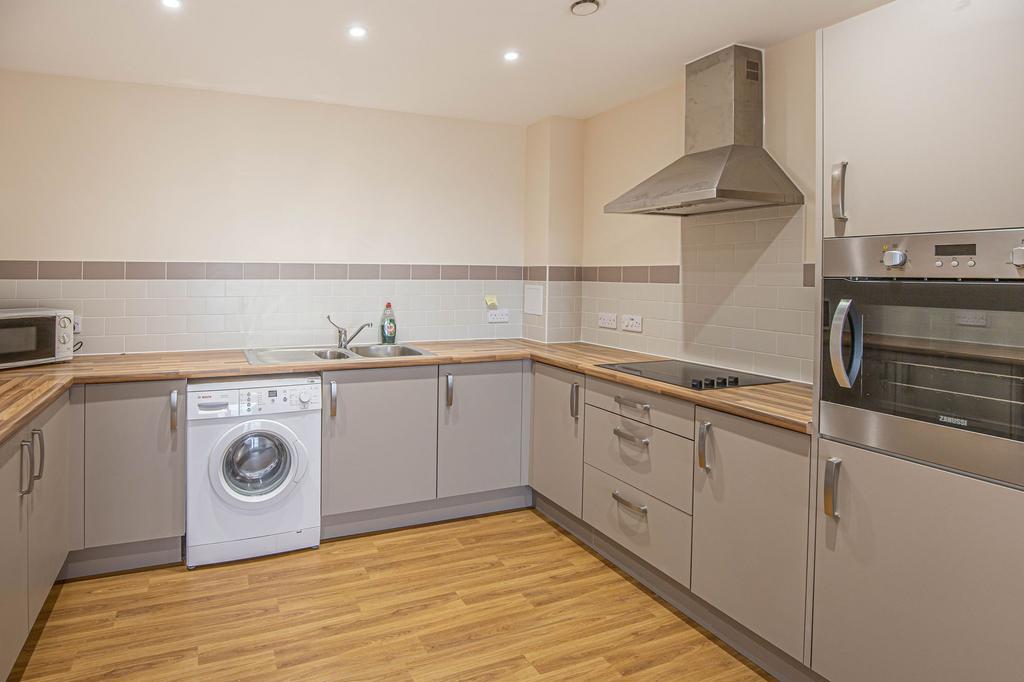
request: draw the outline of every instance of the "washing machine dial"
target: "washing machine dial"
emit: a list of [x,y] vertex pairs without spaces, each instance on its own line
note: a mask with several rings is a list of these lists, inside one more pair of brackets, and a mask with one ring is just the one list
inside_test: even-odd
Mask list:
[[298,396],[299,402],[306,406],[310,401],[310,394],[306,391],[301,391]]

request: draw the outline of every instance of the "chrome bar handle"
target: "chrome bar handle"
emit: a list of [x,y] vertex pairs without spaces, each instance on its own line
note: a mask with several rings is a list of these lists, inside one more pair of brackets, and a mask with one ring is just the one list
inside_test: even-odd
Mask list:
[[835,519],[839,519],[840,515],[838,509],[838,481],[842,460],[837,457],[831,457],[826,462],[826,466],[824,478],[823,497],[823,510],[826,515]]
[[[862,319],[855,307],[852,299],[841,299],[833,317],[830,328],[829,349],[832,371],[840,387],[850,389],[857,378],[861,367],[863,353],[863,328]],[[846,367],[842,357],[843,333],[848,319],[850,324],[852,347],[850,366]]]
[[446,375],[446,404],[449,408],[453,406],[454,398],[454,376],[451,372]]
[[622,506],[636,513],[646,516],[648,512],[648,508],[647,505],[639,505],[625,498],[617,490],[612,493],[613,499]]
[[642,403],[625,399],[620,396],[615,396],[614,401],[621,406],[644,412],[650,413],[651,408],[651,404]]
[[577,383],[573,383],[570,392],[570,416],[575,419],[579,419],[579,395],[580,385]]
[[338,394],[337,381],[330,381],[330,417],[337,417],[337,400]]
[[711,422],[705,421],[700,421],[698,429],[697,448],[698,464],[699,468],[710,474],[711,470],[706,451],[708,434],[712,426]]
[[[34,447],[32,441],[28,440],[23,440],[20,444],[19,495],[24,496],[32,493],[34,489],[35,479],[34,473],[35,465]],[[24,472],[24,465],[26,452],[29,460],[29,473],[27,479],[27,487],[22,487],[22,481],[26,480]]]
[[176,389],[171,391],[170,396],[170,428],[173,432],[177,430],[178,422],[178,390]]
[[832,216],[834,220],[847,221],[845,206],[845,192],[847,161],[842,161],[833,165],[831,176],[831,192]]
[[34,480],[39,480],[42,478],[44,471],[46,455],[46,449],[44,435],[42,429],[36,428],[31,430],[31,438],[34,442],[37,437],[39,442],[39,470],[33,477]]
[[627,432],[617,427],[613,428],[613,429],[613,434],[620,439],[634,444],[642,448],[649,448],[651,439],[638,436]]

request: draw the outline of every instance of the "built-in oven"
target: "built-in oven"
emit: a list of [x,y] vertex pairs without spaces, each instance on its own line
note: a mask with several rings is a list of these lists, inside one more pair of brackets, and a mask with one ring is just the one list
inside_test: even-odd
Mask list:
[[69,360],[73,356],[74,334],[73,323],[74,315],[73,311],[44,308],[24,309],[0,309],[0,368],[17,367]]
[[882,451],[1024,489],[1024,228],[989,231],[830,239],[823,245],[823,320],[821,376],[820,436]]

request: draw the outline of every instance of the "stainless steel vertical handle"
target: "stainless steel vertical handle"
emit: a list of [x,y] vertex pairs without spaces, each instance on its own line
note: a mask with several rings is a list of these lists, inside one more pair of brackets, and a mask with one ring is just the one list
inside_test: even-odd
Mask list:
[[[829,344],[830,359],[832,370],[838,384],[843,388],[851,388],[859,373],[861,366],[863,354],[863,325],[862,318],[856,308],[852,299],[841,299],[831,322]],[[848,320],[850,325],[852,350],[849,368],[844,362],[842,354],[843,340],[843,333]]]
[[177,430],[178,422],[178,390],[176,389],[171,391],[170,396],[170,429],[173,431]]
[[834,220],[845,221],[848,219],[846,215],[845,206],[845,185],[846,173],[848,162],[842,161],[834,165],[831,174],[831,192],[832,216]]
[[705,421],[700,421],[698,429],[697,449],[698,463],[698,467],[710,474],[711,468],[707,456],[707,436],[712,426],[711,422]]
[[330,417],[337,417],[337,401],[338,393],[336,381],[330,381]]
[[648,512],[648,509],[647,505],[639,505],[623,497],[618,491],[614,491],[612,494],[613,499],[619,504],[636,513],[646,516]]
[[446,403],[447,407],[452,407],[454,399],[454,375],[449,372],[446,376]]
[[617,427],[613,428],[613,433],[617,438],[634,444],[642,448],[649,448],[651,439],[638,436],[627,432]]
[[838,507],[838,481],[842,460],[837,457],[831,457],[826,462],[826,466],[824,478],[823,501],[823,510],[826,515],[835,519],[840,519]]
[[[34,447],[32,442],[28,440],[23,440],[20,444],[19,495],[24,496],[33,492],[34,488],[35,480],[34,472],[35,466]],[[26,453],[29,460],[29,472],[27,478],[27,486],[23,487],[21,482],[26,480],[24,469]]]
[[573,383],[570,392],[570,416],[575,419],[579,419],[579,393],[580,385],[577,383]]
[[34,480],[40,480],[43,476],[46,458],[46,449],[44,435],[42,429],[34,428],[31,432],[31,438],[33,443],[38,436],[39,446],[39,468],[37,473],[33,476]]

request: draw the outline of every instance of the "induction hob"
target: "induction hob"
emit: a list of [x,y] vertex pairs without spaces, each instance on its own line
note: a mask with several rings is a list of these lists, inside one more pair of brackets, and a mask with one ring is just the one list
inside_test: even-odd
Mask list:
[[706,390],[722,388],[751,386],[786,382],[785,380],[711,366],[697,364],[676,360],[651,361],[600,365],[605,368],[661,382],[698,390]]

